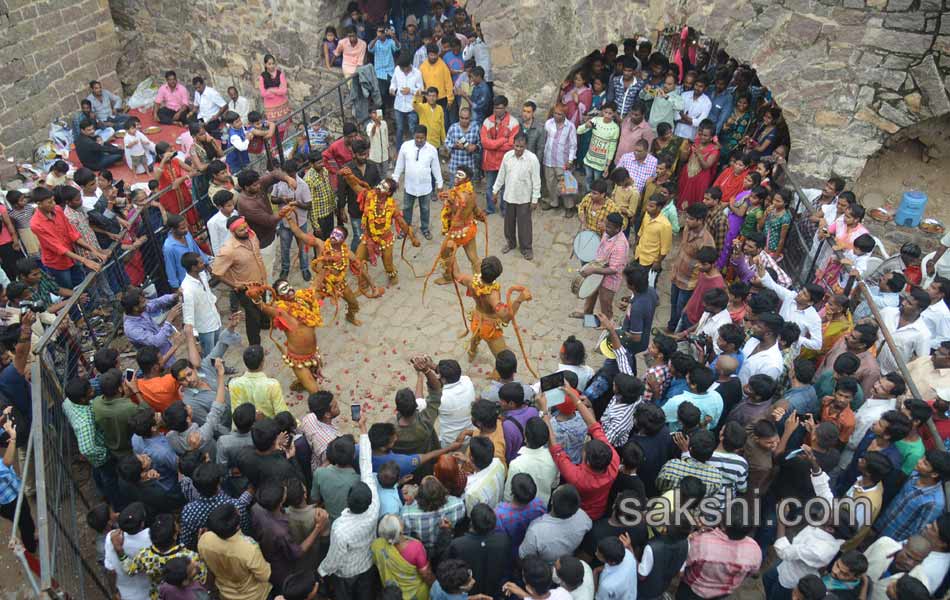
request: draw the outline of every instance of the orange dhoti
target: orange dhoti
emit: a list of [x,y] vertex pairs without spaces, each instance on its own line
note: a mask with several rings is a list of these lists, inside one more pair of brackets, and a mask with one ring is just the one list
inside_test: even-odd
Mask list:
[[494,356],[503,350],[508,349],[505,342],[503,329],[504,323],[499,317],[486,315],[475,309],[472,313],[470,330],[472,335],[468,350],[469,358],[473,359],[476,353],[478,345],[480,341],[485,341]]
[[[480,273],[480,262],[477,255],[475,240],[476,235],[478,231],[477,223],[472,221],[462,227],[449,229],[445,234],[445,240],[453,242],[456,248],[462,247],[471,264],[473,273]],[[436,281],[437,284],[445,284],[452,281],[452,275],[449,273],[447,261],[443,260],[443,276]]]

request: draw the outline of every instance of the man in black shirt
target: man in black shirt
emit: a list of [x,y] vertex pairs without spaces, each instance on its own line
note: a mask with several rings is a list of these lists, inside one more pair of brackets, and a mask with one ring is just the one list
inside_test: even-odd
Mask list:
[[483,594],[496,598],[502,597],[502,583],[510,578],[510,540],[504,531],[495,531],[496,517],[494,510],[487,504],[479,503],[473,507],[470,517],[471,526],[470,531],[452,541],[448,551],[448,558],[463,558],[469,565],[476,584],[469,592],[470,595]]
[[238,454],[237,463],[242,474],[258,489],[265,480],[272,479],[283,481],[295,478],[303,483],[304,479],[295,460],[291,460],[295,454],[294,443],[289,443],[290,439],[273,419],[265,418],[256,422],[251,429],[252,446],[241,449]]
[[80,134],[75,141],[76,151],[80,161],[85,167],[94,171],[99,171],[107,168],[123,159],[124,151],[115,145],[97,142],[95,135],[95,123],[89,120],[84,120],[79,124]]
[[[360,241],[362,232],[361,227],[362,210],[359,205],[357,192],[341,176],[338,181],[338,203],[341,225],[347,221],[344,217],[348,216],[351,223],[352,236],[350,244],[352,250],[355,251]],[[369,143],[360,137],[352,142],[353,159],[345,165],[355,176],[361,180],[370,188],[374,188],[381,182],[381,176],[378,164],[368,160],[369,154]],[[342,212],[345,207],[346,213]]]

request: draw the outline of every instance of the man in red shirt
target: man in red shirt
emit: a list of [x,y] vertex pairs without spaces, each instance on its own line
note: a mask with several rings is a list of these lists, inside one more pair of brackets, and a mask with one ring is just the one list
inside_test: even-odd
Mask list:
[[[494,214],[496,202],[492,192],[492,188],[496,180],[504,155],[514,147],[514,139],[520,129],[520,125],[511,116],[508,111],[508,100],[505,96],[499,95],[494,97],[493,104],[493,114],[484,120],[480,132],[480,136],[483,152],[482,167],[486,175],[486,214]],[[503,200],[503,194],[499,194],[499,205]]]
[[[72,289],[79,285],[85,277],[85,273],[79,263],[92,270],[98,272],[102,267],[101,263],[107,259],[108,253],[93,247],[82,239],[81,235],[67,219],[62,208],[56,205],[51,191],[45,188],[36,188],[32,193],[32,198],[38,209],[31,218],[30,225],[31,229],[38,239],[40,247],[42,264],[54,280],[63,288]],[[88,258],[76,252],[77,247],[87,251],[92,258]]]
[[343,124],[343,136],[332,143],[323,153],[324,166],[329,173],[331,185],[337,191],[337,174],[342,167],[354,159],[354,155],[352,149],[352,145],[355,140],[360,137],[359,131],[356,125],[350,121]]
[[592,520],[596,521],[606,514],[609,493],[619,469],[619,455],[609,443],[601,426],[590,408],[582,402],[574,402],[586,425],[591,439],[585,444],[582,463],[574,465],[568,454],[557,441],[551,425],[551,416],[547,408],[546,399],[543,393],[538,396],[536,401],[542,417],[549,427],[549,450],[561,475],[561,482],[574,485],[581,496],[581,507]]
[[698,274],[693,292],[686,304],[684,310],[685,319],[688,320],[687,327],[698,322],[704,312],[702,297],[709,290],[718,288],[725,289],[725,283],[721,274],[715,267],[715,263],[718,258],[715,248],[711,245],[700,248],[696,255],[696,260],[698,264]]

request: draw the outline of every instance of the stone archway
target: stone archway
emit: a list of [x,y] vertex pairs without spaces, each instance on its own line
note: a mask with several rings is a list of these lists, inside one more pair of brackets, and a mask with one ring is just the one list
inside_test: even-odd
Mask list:
[[859,175],[869,157],[878,151],[892,134],[921,120],[949,113],[950,105],[943,79],[950,71],[950,17],[943,15],[940,1],[880,0],[857,1],[757,0],[639,0],[624,2],[617,0],[469,0],[470,11],[479,16],[495,60],[496,84],[511,97],[552,98],[555,82],[567,72],[575,58],[606,39],[619,39],[639,33],[654,39],[665,23],[687,24],[722,42],[729,54],[749,58],[784,110],[796,147],[791,168],[800,174],[824,177],[833,172],[851,179]]

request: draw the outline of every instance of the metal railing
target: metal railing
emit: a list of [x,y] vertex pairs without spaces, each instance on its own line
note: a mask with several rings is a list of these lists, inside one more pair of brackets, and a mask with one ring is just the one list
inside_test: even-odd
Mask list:
[[[162,249],[167,230],[157,209],[149,205],[174,189],[170,185],[152,192],[145,207],[128,215],[128,221],[137,229],[120,231],[126,242],[145,235],[144,243],[136,249],[115,241],[108,247],[109,257],[98,272],[89,272],[52,320],[44,313],[44,330],[34,347],[31,367],[32,419],[23,474],[25,483],[31,470],[35,475],[36,498],[34,515],[38,537],[38,574],[31,569],[26,552],[18,541],[18,530],[14,525],[10,540],[34,594],[78,598],[112,598],[111,581],[96,562],[95,533],[85,525],[85,513],[101,500],[92,484],[89,464],[80,456],[72,429],[62,409],[66,382],[73,377],[90,377],[94,374],[92,357],[99,349],[110,346],[121,334],[123,313],[118,299],[132,281],[125,267],[136,264],[143,288],[152,284],[159,290],[168,289]],[[319,122],[332,131],[340,130],[347,116],[349,78],[342,80],[278,121],[273,140],[265,140],[264,150],[247,168],[271,168],[284,165],[288,150],[280,125],[302,123],[309,137],[312,125]],[[190,204],[180,211],[181,216],[210,200],[195,193]],[[26,500],[26,484],[19,493],[15,523]],[[205,232],[202,219],[192,233],[199,239]]]

